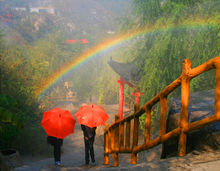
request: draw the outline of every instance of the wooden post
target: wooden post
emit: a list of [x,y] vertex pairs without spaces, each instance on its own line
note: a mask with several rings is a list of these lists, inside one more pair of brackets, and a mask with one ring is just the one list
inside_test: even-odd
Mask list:
[[[118,166],[119,164],[118,152],[119,152],[119,124],[115,126],[114,131],[115,129],[114,134],[114,151],[118,151],[116,152],[114,154],[114,166]],[[119,120],[119,115],[115,115],[115,122]]]
[[111,153],[112,151],[111,145],[112,141],[111,131],[112,130],[108,129],[108,152]]
[[115,128],[115,146],[114,150],[116,151],[115,154],[115,159],[114,166],[118,166],[119,161],[118,160],[119,146],[119,126],[118,124]]
[[112,128],[111,126],[110,133],[110,138],[111,136],[110,141],[111,139],[110,143],[111,147],[111,153],[114,149],[115,143],[115,128],[114,127]]
[[130,121],[126,121],[126,134],[125,139],[126,137],[125,144],[125,148],[126,150],[130,149],[130,129],[131,125],[130,122],[132,121],[128,120]]
[[160,105],[161,111],[160,126],[160,136],[164,135],[166,132],[166,121],[167,107],[167,97],[160,97]]
[[215,85],[215,114],[217,119],[220,120],[220,61],[217,61],[219,62],[215,64],[216,70]]
[[125,149],[124,146],[124,122],[123,122],[121,123],[120,124],[120,150],[124,150]]
[[119,120],[119,115],[117,114],[115,114],[115,122]]
[[[138,135],[139,123],[139,119],[140,118],[136,117],[134,119],[133,137],[133,144],[132,149],[134,149],[134,147],[138,145]],[[131,162],[131,164],[137,164],[137,153],[133,153],[132,151]]]
[[[139,123],[139,117],[134,117],[134,121],[133,136],[133,142],[132,149],[131,160],[131,164],[137,164],[137,153],[134,153],[133,150],[138,144],[138,139]],[[138,110],[139,112],[140,106],[139,104],[135,104],[135,114]]]
[[138,112],[140,108],[140,104],[139,103],[135,103],[134,108],[136,114],[137,110]]
[[187,136],[185,132],[183,131],[186,130],[188,127],[188,109],[189,99],[189,95],[190,79],[188,75],[191,68],[191,61],[188,59],[184,59],[183,62],[183,67],[181,85],[181,106],[180,121],[179,126],[181,130],[180,132],[178,150],[178,155],[180,156],[184,156],[186,153],[186,146]]
[[109,154],[105,154],[109,152],[109,146],[108,142],[109,144],[109,139],[108,134],[109,130],[107,133],[106,130],[107,130],[109,126],[107,125],[109,124],[106,124],[106,128],[105,128],[104,132],[106,132],[105,134],[104,135],[104,164],[107,165],[109,164]]
[[145,126],[145,144],[148,144],[150,141],[150,137],[151,123],[151,108],[149,108],[147,107],[146,111]]

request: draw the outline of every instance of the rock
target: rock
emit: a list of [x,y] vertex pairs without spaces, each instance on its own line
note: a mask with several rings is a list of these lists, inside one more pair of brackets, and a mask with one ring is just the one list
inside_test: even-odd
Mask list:
[[201,152],[194,150],[192,152],[193,155],[200,155],[201,153]]
[[[194,151],[192,150],[197,150],[198,152],[203,151],[209,151],[216,150],[220,149],[220,122],[217,122],[212,124],[198,130],[188,133],[187,138],[187,145],[186,152],[188,153]],[[189,113],[189,123],[196,121],[201,120],[214,114],[214,100],[215,90],[209,90],[207,91],[197,92],[190,95],[189,100],[189,109],[188,107]],[[181,105],[181,99],[180,97],[175,99],[171,99],[171,105],[168,113],[167,120],[167,132],[168,132],[178,127],[180,115]],[[164,158],[178,155],[178,137],[176,137],[168,141],[163,144],[163,148],[161,158]]]
[[19,152],[14,149],[8,149],[6,150],[1,150],[0,157],[0,169],[4,171],[9,171],[16,167],[24,165],[23,164],[23,163],[20,156]]

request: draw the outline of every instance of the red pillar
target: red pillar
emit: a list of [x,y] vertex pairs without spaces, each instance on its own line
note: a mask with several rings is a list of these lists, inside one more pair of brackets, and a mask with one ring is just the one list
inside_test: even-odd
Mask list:
[[123,107],[124,93],[124,84],[126,84],[130,87],[134,87],[131,83],[125,80],[121,77],[119,78],[121,79],[116,81],[120,84],[119,100],[119,118],[122,119],[123,117]]
[[122,119],[123,117],[123,107],[124,93],[124,85],[125,83],[122,77],[119,78],[121,79],[116,81],[120,84],[119,100],[119,118]]

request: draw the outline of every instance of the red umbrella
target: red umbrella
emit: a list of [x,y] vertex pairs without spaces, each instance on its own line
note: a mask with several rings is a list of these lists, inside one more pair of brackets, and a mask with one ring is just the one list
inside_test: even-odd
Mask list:
[[92,128],[97,126],[104,125],[105,123],[109,118],[109,117],[103,108],[97,105],[91,104],[89,105],[85,105],[81,107],[75,115],[80,125],[81,124],[82,124]]
[[76,120],[74,119],[68,110],[65,110],[57,108],[53,108],[52,110],[45,112],[43,118],[41,122],[42,127],[44,128],[48,136],[51,136],[63,139],[64,138],[70,134],[74,132],[74,128]]

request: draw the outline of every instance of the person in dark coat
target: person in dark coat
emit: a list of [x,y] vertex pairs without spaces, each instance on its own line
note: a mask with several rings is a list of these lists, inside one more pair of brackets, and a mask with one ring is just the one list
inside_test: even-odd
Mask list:
[[52,136],[48,136],[47,138],[47,142],[53,146],[54,146],[54,155],[55,165],[60,166],[61,164],[61,147],[63,143],[63,139],[60,139]]
[[[85,152],[85,159],[86,165],[88,165],[90,161],[89,159],[91,156],[91,160],[93,164],[95,161],[94,149],[93,146],[95,138],[96,132],[96,127],[91,128],[85,125],[81,125],[81,130],[82,128],[84,136]],[[89,155],[90,153],[90,157]]]

